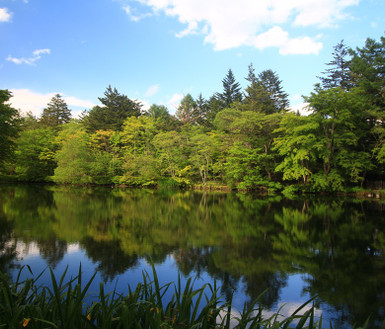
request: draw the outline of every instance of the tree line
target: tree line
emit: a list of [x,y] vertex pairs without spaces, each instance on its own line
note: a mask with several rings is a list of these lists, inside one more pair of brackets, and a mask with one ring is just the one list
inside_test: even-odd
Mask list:
[[171,115],[165,106],[153,104],[146,112],[139,101],[130,99],[110,86],[99,100],[103,104],[84,112],[79,119],[71,119],[71,111],[59,93],[52,98],[40,117],[35,117],[30,113],[23,117],[7,103],[12,94],[6,90],[0,90],[0,170],[2,178],[8,180],[40,182],[48,181],[76,184],[114,184],[134,186],[183,186],[200,185],[204,187],[226,186],[238,189],[270,191],[280,190],[293,191],[302,190],[310,192],[325,191],[330,192],[365,186],[365,182],[383,179],[385,159],[385,37],[378,41],[368,38],[362,48],[351,49],[342,41],[334,47],[332,58],[310,95],[304,98],[310,112],[307,116],[290,111],[288,96],[277,73],[271,70],[265,70],[257,74],[252,64],[248,67],[247,86],[243,91],[230,69],[222,81],[223,90],[206,99],[201,94],[194,99],[190,93],[184,96],[175,114]]

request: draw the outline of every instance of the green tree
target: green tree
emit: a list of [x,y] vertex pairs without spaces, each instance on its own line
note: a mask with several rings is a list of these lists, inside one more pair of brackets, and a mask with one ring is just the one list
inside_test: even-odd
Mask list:
[[333,59],[325,65],[331,67],[322,72],[324,76],[318,78],[321,80],[322,86],[325,89],[337,87],[341,87],[342,89],[347,90],[352,87],[352,78],[350,69],[349,48],[345,45],[343,40],[335,46],[332,55]]
[[184,125],[188,124],[192,125],[196,123],[199,117],[199,114],[197,109],[197,105],[193,98],[190,94],[187,94],[181,101],[180,105],[179,105],[175,115]]
[[0,167],[5,163],[3,162],[11,157],[14,149],[15,143],[15,139],[18,133],[19,127],[19,118],[18,111],[12,107],[7,103],[12,96],[11,92],[7,90],[0,90]]
[[183,153],[183,139],[181,134],[175,131],[170,131],[168,132],[161,132],[156,135],[153,140],[153,143],[156,148],[156,152],[161,162],[162,174],[168,174],[171,178],[176,178],[180,170],[183,169],[183,164],[185,164],[185,161]]
[[116,88],[112,89],[110,85],[104,93],[105,97],[98,99],[104,106],[96,106],[88,112],[83,114],[82,121],[88,132],[94,132],[99,129],[106,130],[121,130],[125,119],[131,116],[137,117],[141,115],[141,110],[142,104],[138,101],[129,99],[127,96],[119,93]]
[[94,182],[91,175],[91,164],[94,159],[89,146],[88,137],[85,132],[80,132],[75,135],[72,135],[69,139],[65,141],[60,150],[56,153],[57,167],[54,172],[53,181],[60,183],[85,184]]
[[317,154],[319,149],[322,149],[323,145],[317,140],[317,133],[319,129],[319,124],[313,121],[311,117],[298,116],[292,113],[285,114],[277,131],[279,135],[274,141],[273,149],[277,151],[280,156],[282,156],[282,161],[276,166],[275,170],[283,173],[283,180],[295,181],[302,180],[303,184],[307,183],[312,172],[313,163],[317,160]]
[[190,156],[190,160],[194,167],[198,172],[203,184],[206,185],[208,180],[212,178],[215,156],[219,152],[220,148],[220,142],[218,139],[218,134],[212,133],[205,134],[203,133],[199,133],[193,135],[191,139],[191,145],[192,151]]
[[258,112],[262,112],[266,114],[271,114],[286,111],[289,105],[288,96],[283,90],[281,83],[282,83],[277,74],[271,70],[262,71],[258,76],[255,76],[253,65],[250,63],[248,76],[246,79],[251,83],[246,89],[246,91],[243,109]]
[[41,124],[46,127],[55,127],[69,122],[71,118],[71,111],[68,107],[66,103],[60,94],[57,94],[53,97],[52,97],[48,105],[43,111],[40,121]]
[[223,88],[223,92],[221,93],[216,93],[216,98],[221,101],[224,107],[228,107],[234,102],[241,102],[242,100],[242,96],[240,84],[236,82],[235,78],[231,69],[229,69],[227,74],[225,78],[222,80]]
[[[284,92],[282,86],[282,82],[279,78],[277,73],[269,69],[270,70],[265,70],[261,72],[258,76],[259,82],[267,92],[269,96],[273,108],[272,113],[282,112],[287,110],[289,105],[288,94]],[[271,111],[265,111],[266,114],[271,114]]]
[[14,162],[15,170],[15,174],[18,179],[22,181],[27,181],[40,182],[49,180],[49,178],[53,173],[56,166],[55,156],[56,146],[55,140],[56,134],[53,128],[41,128],[39,129],[22,131],[19,138],[17,139]]

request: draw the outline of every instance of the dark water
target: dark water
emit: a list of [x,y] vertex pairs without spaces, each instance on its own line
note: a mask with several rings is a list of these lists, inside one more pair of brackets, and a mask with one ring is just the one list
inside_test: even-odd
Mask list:
[[[36,275],[50,265],[59,276],[68,265],[68,275],[76,275],[80,262],[86,279],[91,277],[96,269],[98,273],[91,290],[97,293],[100,280],[106,283],[107,289],[117,288],[118,292],[126,292],[128,285],[134,286],[141,281],[143,269],[151,273],[150,261],[154,262],[161,283],[177,281],[179,272],[184,280],[188,277],[196,278],[195,287],[217,280],[225,300],[234,292],[233,303],[238,310],[264,292],[261,301],[267,309],[266,315],[279,309],[283,304],[288,303],[281,313],[289,313],[311,297],[316,296],[317,315],[327,321],[332,320],[337,327],[347,327],[354,323],[362,325],[370,314],[375,325],[385,318],[385,202],[380,200],[366,201],[342,198],[303,198],[291,200],[278,197],[268,198],[232,193],[208,193],[100,188],[84,188],[0,185],[0,269],[14,276],[22,264],[29,264]],[[39,281],[48,280],[48,272]]]

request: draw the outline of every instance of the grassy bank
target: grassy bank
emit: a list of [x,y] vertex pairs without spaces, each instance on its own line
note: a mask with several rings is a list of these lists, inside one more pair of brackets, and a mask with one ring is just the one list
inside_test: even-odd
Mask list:
[[[181,281],[160,286],[153,266],[153,280],[147,273],[143,273],[143,281],[133,290],[129,289],[129,293],[123,296],[114,292],[106,294],[102,282],[95,301],[87,305],[86,299],[89,294],[89,288],[95,276],[86,283],[82,283],[82,271],[80,266],[77,277],[68,279],[65,272],[58,280],[50,270],[52,289],[38,284],[41,274],[34,278],[20,281],[21,272],[26,269],[32,273],[27,266],[20,270],[18,277],[13,282],[4,274],[0,274],[0,328],[7,328],[118,328],[323,328],[328,325],[333,329],[333,324],[323,323],[322,318],[315,317],[315,307],[309,301],[301,306],[288,317],[284,318],[277,313],[264,318],[263,309],[257,301],[248,307],[245,306],[242,312],[233,313],[230,302],[224,303],[218,295],[218,290],[216,286],[207,285],[194,291],[192,278],[188,279],[184,288],[181,287]],[[162,298],[170,288],[174,291],[172,299],[167,302]],[[369,323],[365,323],[361,328],[367,328]]]

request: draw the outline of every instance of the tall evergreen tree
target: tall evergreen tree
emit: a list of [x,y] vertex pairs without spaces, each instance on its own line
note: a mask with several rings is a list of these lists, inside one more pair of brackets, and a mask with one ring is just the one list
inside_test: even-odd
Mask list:
[[82,122],[88,131],[93,132],[100,129],[107,130],[109,129],[114,130],[121,130],[124,122],[127,117],[133,116],[137,117],[141,115],[141,110],[142,104],[138,101],[129,99],[127,96],[119,93],[116,88],[109,86],[104,94],[106,96],[98,99],[104,106],[95,106],[90,112],[83,114]]
[[[350,66],[352,73],[354,86],[360,87],[360,90],[366,94],[370,103],[376,107],[380,112],[384,112],[385,108],[385,37],[381,37],[379,41],[369,38],[366,40],[364,48],[357,48],[354,52],[352,49],[351,53],[353,56]],[[385,119],[383,116],[381,120]]]
[[202,94],[200,94],[196,100],[196,111],[198,116],[197,123],[203,125],[208,125],[209,113],[210,109],[209,104],[207,100],[203,98]]
[[268,94],[273,106],[273,113],[280,112],[287,110],[288,106],[289,106],[288,95],[283,89],[281,85],[282,81],[279,78],[277,73],[269,69],[261,72],[258,76],[259,83],[264,87]]
[[240,84],[236,82],[235,78],[231,69],[229,69],[227,74],[226,77],[222,80],[223,88],[223,93],[216,93],[216,98],[223,102],[224,107],[229,107],[232,103],[236,101],[241,102],[242,100],[242,96]]
[[18,124],[19,118],[17,110],[13,108],[7,103],[12,96],[11,92],[7,90],[0,90],[0,167],[3,162],[10,157],[14,148],[14,139],[18,132]]
[[289,105],[288,96],[283,90],[281,85],[281,81],[276,73],[271,70],[262,71],[258,76],[255,75],[253,66],[250,63],[249,68],[249,72],[246,80],[250,82],[250,85],[246,88],[245,101],[246,109],[251,111],[262,112],[266,114],[271,114],[286,111]]
[[336,45],[332,54],[333,56],[333,60],[326,64],[330,67],[323,72],[324,77],[318,77],[321,81],[323,89],[333,88],[338,86],[345,90],[349,90],[352,86],[352,78],[350,68],[350,59],[346,58],[349,56],[349,50],[342,39],[341,42]]
[[66,103],[60,94],[56,94],[50,101],[47,105],[48,105],[43,111],[40,121],[44,126],[51,127],[55,127],[62,124],[70,122],[71,116],[71,111],[68,107]]

